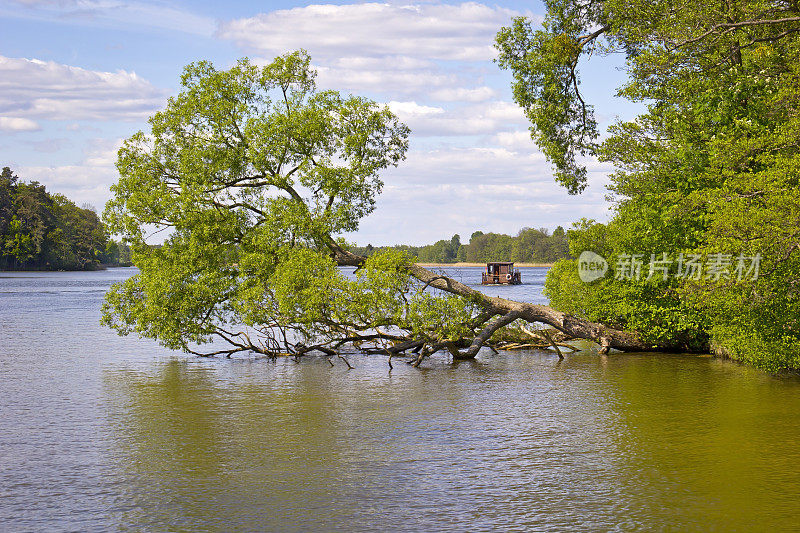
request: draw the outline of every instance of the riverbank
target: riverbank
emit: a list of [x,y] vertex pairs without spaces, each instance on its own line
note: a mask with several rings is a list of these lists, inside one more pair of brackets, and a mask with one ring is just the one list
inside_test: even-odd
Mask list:
[[131,263],[92,263],[83,268],[53,269],[46,266],[45,267],[37,268],[12,269],[6,268],[0,269],[0,272],[13,272],[17,273],[24,272],[87,272],[105,270],[111,268],[128,268],[134,265]]
[[[457,262],[458,263],[415,263],[418,265],[424,267],[485,267],[486,263]],[[515,263],[515,267],[552,267],[555,263]]]

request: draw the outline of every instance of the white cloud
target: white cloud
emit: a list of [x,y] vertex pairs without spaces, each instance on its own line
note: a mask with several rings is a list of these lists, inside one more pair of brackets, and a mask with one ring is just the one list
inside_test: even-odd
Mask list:
[[449,88],[465,83],[458,75],[434,68],[428,69],[405,69],[395,70],[388,66],[381,68],[366,67],[362,69],[333,67],[322,65],[317,65],[319,86],[358,93],[362,93],[366,91],[379,92],[390,95],[415,96],[426,98],[428,93],[433,89]]
[[473,146],[469,147],[444,146],[434,150],[412,150],[403,164],[387,173],[387,184],[401,184],[452,185],[513,185],[538,183],[549,187],[552,182],[549,165],[542,154],[533,150],[523,153],[515,152],[502,148],[489,146],[485,147]]
[[480,102],[494,99],[498,97],[498,91],[487,86],[471,88],[458,87],[438,89],[431,92],[430,97],[435,100],[442,101]]
[[380,57],[348,56],[331,58],[327,63],[333,67],[340,69],[351,70],[372,70],[389,71],[408,70],[429,69],[435,67],[435,62],[428,59],[411,57],[399,55],[388,55]]
[[531,139],[530,132],[526,130],[519,130],[515,131],[499,132],[491,138],[491,142],[510,150],[519,150],[530,149],[533,145],[534,141]]
[[410,127],[414,138],[438,136],[481,136],[490,137],[501,132],[515,131],[527,125],[524,115],[520,109],[510,102],[496,101],[448,108],[425,106],[412,102],[399,102],[391,101],[388,105],[395,114]]
[[165,103],[164,93],[134,73],[121,70],[114,72],[94,71],[48,61],[0,56],[0,111],[3,115],[24,119],[38,118],[48,120],[142,120]]
[[123,143],[122,139],[110,140],[104,139],[102,140],[96,140],[89,146],[85,152],[84,164],[89,166],[96,167],[114,168],[117,160],[117,154]]
[[521,108],[513,102],[503,101],[494,101],[483,106],[484,112],[487,117],[493,119],[500,121],[508,121],[518,123],[525,123],[527,120]]
[[392,112],[400,116],[421,115],[443,114],[445,111],[443,108],[420,105],[415,102],[404,102],[390,101],[387,105]]
[[71,165],[49,166],[20,166],[17,170],[18,175],[26,181],[36,180],[46,185],[49,191],[63,194],[78,205],[85,203],[92,204],[101,212],[106,202],[111,198],[110,187],[120,178],[114,165],[117,157],[117,152],[122,144],[122,140],[95,139],[89,143],[84,152],[84,157],[78,162]]
[[277,11],[222,23],[218,31],[218,37],[231,40],[246,50],[267,55],[278,55],[288,50],[305,48],[316,58],[325,59],[355,56],[399,55],[430,60],[483,61],[494,57],[493,39],[497,31],[517,13],[509,9],[469,2],[456,5],[438,4],[396,5],[384,3],[372,3],[341,5],[312,5]]
[[14,117],[0,117],[0,131],[7,131],[11,132],[18,131],[36,131],[41,129],[38,123],[30,119]]
[[17,6],[10,9],[0,6],[0,15],[10,18],[37,20],[83,26],[116,27],[128,29],[132,26],[137,26],[204,36],[210,36],[215,32],[216,24],[214,20],[164,2],[144,2],[109,0],[11,0],[10,4]]
[[77,5],[77,0],[12,0],[12,4],[13,3],[21,4],[27,6],[48,6],[71,5],[73,6]]
[[493,44],[496,33],[515,16],[524,14],[510,9],[472,2],[445,4],[436,2],[411,4],[371,3],[336,5],[313,5],[275,11],[221,23],[216,36],[235,42],[245,53],[258,55],[263,62],[288,51],[304,48],[309,52],[319,73],[318,82],[322,87],[359,93],[379,93],[392,100],[414,100],[418,102],[483,102],[498,97],[498,91],[486,85],[483,77],[486,72],[497,73],[497,67],[489,62],[496,54]]

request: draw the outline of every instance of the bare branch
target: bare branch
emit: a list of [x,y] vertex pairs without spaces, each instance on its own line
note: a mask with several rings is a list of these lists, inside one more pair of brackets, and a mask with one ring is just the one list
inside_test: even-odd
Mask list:
[[590,34],[583,36],[578,38],[577,44],[582,48],[587,44],[588,44],[595,40],[605,33],[612,29],[610,25],[603,25],[595,31]]
[[521,317],[521,313],[517,311],[512,311],[487,324],[485,328],[475,337],[467,350],[462,352],[457,350],[450,350],[453,357],[459,359],[470,359],[475,357],[488,338],[499,329],[509,324],[515,320]]

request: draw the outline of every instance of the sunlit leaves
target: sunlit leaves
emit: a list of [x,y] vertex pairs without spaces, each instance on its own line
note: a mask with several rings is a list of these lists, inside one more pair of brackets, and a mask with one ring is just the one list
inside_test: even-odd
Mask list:
[[586,169],[576,161],[578,156],[594,152],[594,142],[598,134],[596,123],[591,106],[583,102],[578,91],[579,79],[576,69],[581,47],[577,44],[575,32],[567,33],[560,29],[534,31],[526,18],[516,18],[511,27],[503,28],[497,35],[496,46],[500,52],[498,63],[502,68],[511,70],[514,77],[512,88],[515,102],[522,107],[532,124],[531,135],[554,166],[556,178],[572,195],[581,192],[586,186]]
[[[574,150],[574,144],[558,143],[560,127],[572,141],[580,136],[565,113],[545,112],[550,87],[561,83],[565,98],[572,98],[575,87],[536,69],[548,62],[564,65],[570,47],[551,44],[606,23],[609,48],[625,53],[628,78],[617,95],[647,104],[647,112],[632,121],[614,124],[596,150],[600,159],[615,164],[610,186],[615,201],[614,216],[607,224],[579,223],[569,236],[573,256],[588,249],[608,258],[621,253],[653,254],[690,252],[705,255],[717,253],[762,257],[762,271],[758,280],[702,279],[692,283],[680,279],[634,281],[607,279],[587,285],[578,280],[575,265],[565,261],[552,270],[546,288],[554,306],[577,315],[639,331],[645,338],[682,340],[688,347],[706,342],[728,355],[773,370],[800,366],[800,334],[794,317],[800,316],[800,202],[798,192],[800,173],[800,87],[798,23],[764,23],[769,20],[798,16],[797,6],[757,1],[717,4],[690,2],[679,6],[666,2],[588,2],[599,10],[579,13],[573,2],[548,1],[548,24],[538,33],[518,23],[507,31],[517,63],[510,63],[520,93],[531,100],[519,103],[537,111],[531,118],[538,141],[557,167],[563,164],[547,150]],[[735,25],[750,20],[758,23]]]
[[[109,225],[133,245],[134,261],[141,273],[109,291],[104,308],[104,322],[123,334],[134,333],[153,338],[172,348],[184,348],[218,339],[248,343],[274,340],[278,336],[311,343],[335,344],[358,334],[386,337],[412,333],[422,339],[453,340],[468,330],[476,305],[461,298],[432,294],[408,275],[409,256],[393,252],[374,255],[350,277],[329,256],[339,233],[357,230],[360,219],[371,212],[382,187],[379,172],[404,160],[409,131],[388,109],[364,98],[316,89],[308,55],[301,51],[280,57],[261,68],[244,59],[222,72],[206,61],[187,66],[182,77],[183,90],[150,120],[151,130],[132,135],[119,152],[118,167],[121,177],[104,215]],[[146,244],[149,231],[168,231],[162,246]]]

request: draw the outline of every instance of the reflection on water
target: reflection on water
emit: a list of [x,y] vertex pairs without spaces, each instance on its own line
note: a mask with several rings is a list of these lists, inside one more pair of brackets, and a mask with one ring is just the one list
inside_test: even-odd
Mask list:
[[126,272],[51,274],[30,278],[0,277],[0,344],[5,350],[0,372],[0,530],[99,530],[208,531],[402,530],[593,529],[750,530],[793,529],[798,522],[800,380],[776,377],[730,363],[702,357],[649,355],[568,355],[562,363],[546,352],[482,354],[478,361],[452,365],[444,358],[432,360],[424,370],[397,363],[391,373],[383,358],[352,356],[354,371],[312,357],[301,360],[209,360],[181,357],[136,338],[118,338],[96,325],[102,289]]
[[789,527],[797,518],[795,499],[800,493],[797,446],[798,384],[703,358],[646,356],[574,356],[559,365],[547,354],[501,355],[482,362],[451,366],[441,359],[425,373],[402,365],[390,373],[378,358],[356,358],[357,370],[331,369],[323,360],[239,363],[220,367],[184,361],[165,362],[147,371],[124,369],[105,372],[115,455],[114,474],[128,490],[118,498],[120,527],[227,529],[231,523],[246,530],[259,529],[459,529],[468,522],[473,530],[511,527],[605,529],[615,527],[646,529],[663,526],[679,529]]

